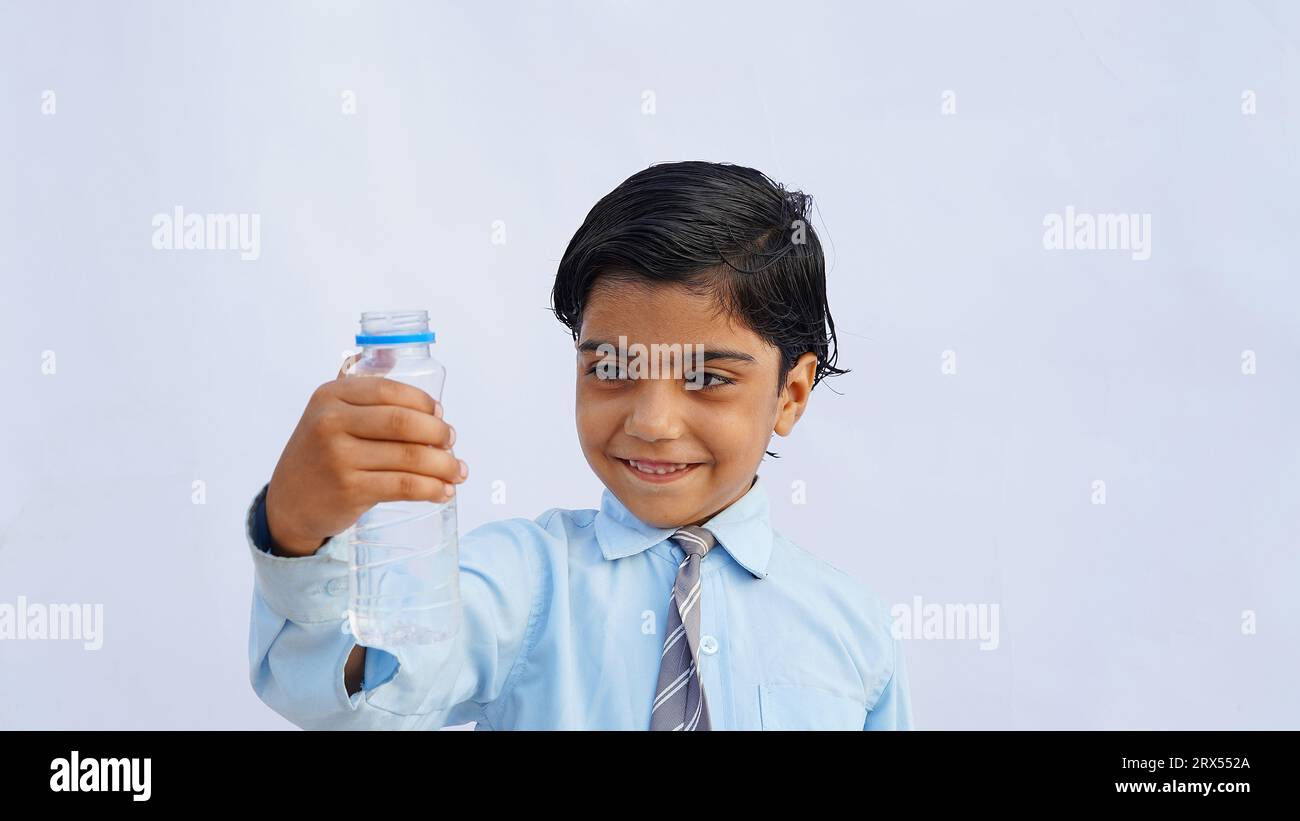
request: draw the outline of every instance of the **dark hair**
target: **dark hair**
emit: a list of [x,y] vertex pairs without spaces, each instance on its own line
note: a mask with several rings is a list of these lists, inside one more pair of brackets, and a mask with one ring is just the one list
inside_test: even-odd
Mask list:
[[717,296],[722,308],[780,351],[777,389],[779,393],[792,366],[803,353],[814,352],[818,361],[813,387],[825,377],[849,372],[836,367],[837,353],[835,327],[827,302],[823,248],[807,216],[812,197],[798,191],[790,191],[755,169],[732,164],[689,161],[655,165],[633,175],[595,204],[571,240],[559,264],[551,298],[553,312],[577,340],[586,300],[597,280],[680,285]]

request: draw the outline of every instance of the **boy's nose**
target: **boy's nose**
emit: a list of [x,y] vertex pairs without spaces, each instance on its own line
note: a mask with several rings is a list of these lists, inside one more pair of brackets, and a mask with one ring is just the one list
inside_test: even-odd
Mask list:
[[672,380],[648,379],[641,383],[633,393],[631,408],[626,416],[624,430],[625,434],[647,441],[679,438],[682,433],[682,420],[678,406],[681,390],[679,385]]

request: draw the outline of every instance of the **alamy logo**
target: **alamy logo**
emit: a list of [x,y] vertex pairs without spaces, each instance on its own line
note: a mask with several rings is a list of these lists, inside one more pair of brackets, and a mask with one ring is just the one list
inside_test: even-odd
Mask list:
[[25,596],[19,595],[16,605],[0,601],[0,640],[81,640],[85,650],[99,650],[103,644],[103,604],[73,604],[28,602]]
[[669,344],[653,343],[648,346],[642,343],[628,344],[627,337],[620,335],[617,346],[608,342],[600,342],[594,349],[601,357],[591,368],[598,379],[615,381],[645,379],[686,379],[686,390],[697,390],[704,387],[707,376],[703,366],[709,358],[702,343],[675,343]]
[[995,603],[927,603],[917,594],[910,603],[897,603],[890,610],[892,619],[891,632],[896,639],[953,640],[979,639],[979,650],[996,650],[1000,643],[999,626],[999,606]]
[[1071,205],[1066,207],[1064,214],[1048,213],[1044,218],[1043,247],[1048,250],[1130,250],[1132,260],[1145,261],[1151,257],[1151,214],[1101,213],[1077,213]]
[[159,250],[239,250],[241,261],[257,260],[260,255],[260,214],[210,214],[186,213],[178,204],[171,214],[159,213],[152,218],[153,233],[152,246]]
[[77,750],[72,750],[69,758],[56,758],[52,760],[50,767],[53,774],[50,779],[50,789],[54,792],[130,792],[134,801],[148,801],[151,796],[151,758],[89,758],[81,759]]

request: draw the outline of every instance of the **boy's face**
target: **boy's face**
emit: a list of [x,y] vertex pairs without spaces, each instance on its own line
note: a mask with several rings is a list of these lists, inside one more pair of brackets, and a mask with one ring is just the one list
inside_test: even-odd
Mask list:
[[[585,457],[603,483],[641,522],[663,528],[700,524],[748,492],[772,434],[788,435],[806,405],[816,367],[815,354],[805,354],[791,371],[780,394],[776,389],[780,351],[734,320],[721,314],[713,297],[695,294],[679,286],[601,281],[594,286],[585,305],[578,341],[576,407],[577,429]],[[696,373],[678,368],[660,368],[657,377],[601,378],[597,363],[610,361],[605,353],[587,349],[603,342],[616,348],[625,336],[630,366],[637,345],[680,345],[691,364],[700,344],[707,358]]]

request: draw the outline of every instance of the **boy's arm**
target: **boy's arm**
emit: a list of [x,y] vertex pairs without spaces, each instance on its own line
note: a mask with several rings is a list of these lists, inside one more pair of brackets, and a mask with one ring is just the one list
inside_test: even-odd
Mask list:
[[913,730],[913,722],[907,672],[903,656],[901,640],[893,637],[891,643],[894,655],[892,672],[875,704],[868,713],[862,730]]
[[515,671],[531,646],[539,617],[543,565],[537,539],[545,533],[527,520],[493,523],[465,536],[461,542],[461,626],[455,637],[443,643],[382,649],[358,647],[347,629],[347,533],[331,538],[312,555],[297,557],[277,556],[259,547],[258,508],[262,493],[249,510],[248,537],[255,573],[249,644],[250,682],[261,700],[292,722],[307,729],[426,729],[491,719],[486,710],[509,691]]
[[[266,513],[265,488],[255,499],[253,504],[249,536],[254,546],[265,552],[278,556],[286,556],[291,555],[277,544],[271,535]],[[344,677],[346,693],[350,696],[362,689],[363,675],[365,670],[366,646],[356,645],[351,650],[345,664]],[[326,539],[318,548],[325,545]]]

